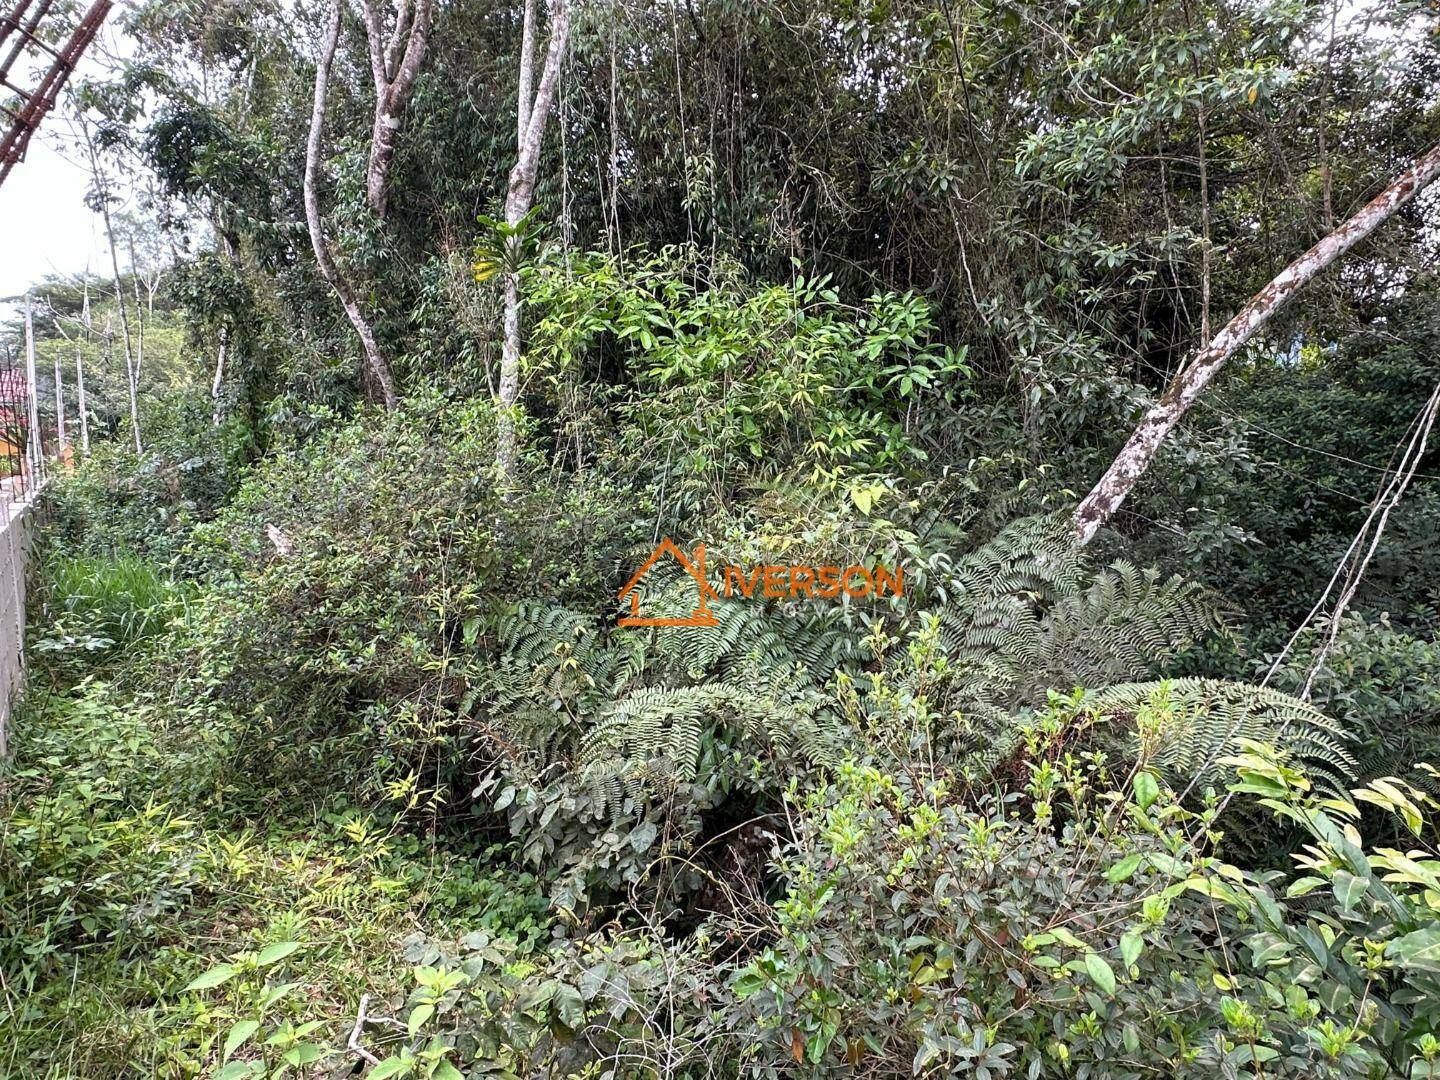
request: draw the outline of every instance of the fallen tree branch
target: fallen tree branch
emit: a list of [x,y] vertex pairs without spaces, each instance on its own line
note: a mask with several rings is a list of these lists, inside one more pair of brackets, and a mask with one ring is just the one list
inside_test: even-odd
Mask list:
[[363,1047],[359,1041],[367,1018],[366,1012],[369,1001],[369,994],[362,994],[356,1019],[347,1041],[347,1048],[354,1052],[372,1065],[380,1065],[380,1059]]

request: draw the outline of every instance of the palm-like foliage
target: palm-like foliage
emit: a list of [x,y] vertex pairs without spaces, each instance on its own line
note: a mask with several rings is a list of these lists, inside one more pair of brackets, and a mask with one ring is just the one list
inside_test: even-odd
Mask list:
[[1041,516],[1015,523],[958,565],[940,615],[939,645],[953,668],[951,690],[957,701],[1009,710],[1039,703],[1047,689],[1107,685],[1147,674],[1191,644],[1223,630],[1223,620],[1213,600],[1198,585],[1120,562],[1093,572],[1071,540],[1064,521]]
[[1041,516],[1016,522],[959,564],[938,620],[937,649],[946,662],[946,674],[935,694],[941,706],[961,716],[984,759],[995,762],[1011,752],[1014,711],[1040,705],[1050,689],[1092,688],[1085,706],[1110,722],[1101,726],[1104,740],[1121,752],[1134,751],[1135,717],[1141,707],[1163,704],[1166,721],[1156,761],[1180,781],[1216,778],[1216,764],[1239,737],[1282,743],[1319,776],[1339,786],[1356,772],[1342,727],[1311,706],[1275,690],[1219,680],[1183,679],[1162,683],[1138,681],[1204,638],[1225,631],[1221,610],[1201,586],[1120,561],[1097,570],[1090,568],[1072,542],[1066,520]]

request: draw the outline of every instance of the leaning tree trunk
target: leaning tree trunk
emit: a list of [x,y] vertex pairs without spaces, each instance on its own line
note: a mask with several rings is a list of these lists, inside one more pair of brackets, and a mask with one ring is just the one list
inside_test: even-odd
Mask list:
[[[550,37],[538,86],[534,79],[534,56],[536,7],[534,0],[527,0],[524,11],[517,105],[517,160],[509,175],[505,208],[506,224],[515,230],[533,207],[541,145],[567,49],[570,24],[569,0],[550,0]],[[504,293],[502,357],[498,391],[500,408],[497,420],[497,468],[506,479],[513,477],[517,455],[514,409],[518,401],[521,346],[521,297],[519,268],[522,240],[517,230],[506,238],[507,251]]]
[[1117,510],[1152,461],[1161,444],[1229,358],[1244,345],[1304,286],[1440,176],[1440,146],[1434,147],[1363,208],[1284,269],[1181,369],[1159,401],[1150,409],[1105,474],[1074,511],[1073,524],[1078,543],[1086,545]]
[[324,236],[318,201],[317,180],[323,135],[324,116],[328,92],[329,77],[340,30],[343,0],[332,0],[331,7],[316,68],[313,108],[308,138],[303,183],[303,198],[307,225],[320,273],[336,294],[360,340],[367,364],[378,385],[387,409],[396,407],[398,400],[390,367],[381,352],[372,329],[349,282],[341,275],[331,256]]

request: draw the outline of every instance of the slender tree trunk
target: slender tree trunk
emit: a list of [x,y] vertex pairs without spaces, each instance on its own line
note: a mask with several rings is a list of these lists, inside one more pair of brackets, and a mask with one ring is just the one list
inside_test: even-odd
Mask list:
[[383,220],[388,212],[388,178],[398,136],[413,86],[426,52],[433,16],[433,0],[397,0],[395,24],[386,43],[379,13],[372,0],[361,0],[375,91],[375,104],[366,180],[367,199],[377,216]]
[[127,386],[130,418],[135,452],[139,454],[143,452],[140,424],[138,414],[138,376],[131,345],[130,325],[123,290],[120,284],[118,262],[116,258],[113,237],[109,232],[109,217],[108,212],[103,215],[107,231],[111,238],[110,247],[113,271],[115,275],[114,288],[120,315],[127,377]]
[[77,407],[79,420],[81,447],[82,455],[88,457],[90,449],[90,444],[87,407],[82,352],[80,345],[77,339],[75,362],[76,373]]
[[139,454],[143,452],[140,424],[138,414],[138,373],[132,349],[130,324],[118,262],[117,247],[110,214],[108,189],[88,126],[82,121],[81,128],[89,154],[111,258],[114,291],[121,319],[132,435],[135,452]]
[[216,366],[212,386],[212,427],[219,428],[221,417],[221,397],[228,339],[228,327],[221,327]]
[[135,303],[136,321],[136,332],[135,379],[138,387],[144,360],[146,319],[145,308],[141,295],[140,273],[137,262],[133,238],[129,241],[128,248],[131,260],[132,284]]
[[1302,287],[1368,235],[1440,176],[1440,145],[1436,146],[1411,166],[1361,210],[1284,269],[1245,305],[1238,314],[1183,367],[1159,401],[1151,408],[1103,476],[1074,512],[1073,521],[1077,541],[1084,546],[1109,520],[1149,466],[1161,444],[1231,356],[1245,345]]
[[534,101],[533,85],[534,73],[534,61],[537,14],[537,0],[524,0],[522,20],[522,32],[517,95],[517,148],[524,140],[529,126],[529,113]]
[[57,433],[57,455],[63,456],[68,446],[68,440],[65,424],[65,408],[61,359],[57,348],[54,360],[53,369]]
[[31,297],[28,291],[25,297],[24,322],[26,361],[27,411],[28,434],[27,439],[27,453],[29,468],[29,479],[38,485],[44,478],[43,446],[39,423],[36,357]]
[[[76,370],[77,398],[77,407],[79,418],[82,454],[88,457],[90,446],[87,405],[83,363],[83,350],[77,333],[75,366]],[[83,285],[82,322],[85,332],[85,341],[88,345],[92,338],[93,325],[89,300],[88,283],[88,265]]]
[[[520,224],[533,206],[541,145],[568,46],[570,11],[568,0],[550,0],[550,35],[544,64],[537,86],[534,79],[536,2],[527,0],[524,14],[517,105],[517,160],[509,175],[504,219],[513,228]],[[522,239],[517,233],[507,237],[507,268],[505,274],[502,355],[498,392],[500,408],[497,420],[497,467],[504,478],[513,478],[517,456],[514,410],[519,398],[522,299],[518,272]]]
[[332,0],[331,7],[316,68],[313,109],[308,136],[303,184],[303,194],[307,225],[320,273],[336,294],[360,340],[367,364],[378,384],[386,407],[394,409],[398,402],[390,367],[380,351],[372,329],[350,284],[341,276],[330,255],[324,235],[318,201],[317,182],[329,77],[340,30],[343,0]]

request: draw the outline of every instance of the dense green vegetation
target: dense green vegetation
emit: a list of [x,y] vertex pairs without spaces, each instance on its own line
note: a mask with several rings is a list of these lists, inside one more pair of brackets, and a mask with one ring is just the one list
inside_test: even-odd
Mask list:
[[[344,13],[318,180],[329,247],[401,389],[391,409],[307,237],[302,176],[324,10],[238,0],[222,5],[142,3],[124,13],[129,58],[76,92],[110,175],[136,178],[128,227],[169,257],[129,269],[119,288],[147,336],[133,424],[114,281],[37,283],[40,366],[89,371],[91,447],[45,491],[29,602],[29,680],[0,770],[0,1077],[1077,1077],[1425,1077],[1440,1069],[1440,454],[1428,449],[1353,588],[1326,594],[1440,377],[1440,300],[1432,195],[1408,207],[1301,295],[1218,378],[1096,543],[1077,547],[1068,516],[1183,359],[1272,276],[1440,137],[1440,35],[1433,5],[1262,1],[580,3],[540,162],[536,208],[505,224],[524,4],[443,3],[400,132],[383,216],[366,197],[372,82],[361,19]],[[663,537],[705,551],[714,626],[624,626],[618,593]],[[725,594],[729,566],[903,567],[902,596]],[[661,562],[643,584],[647,615],[689,616],[695,579]],[[505,282],[524,295],[519,394],[503,401]]]

